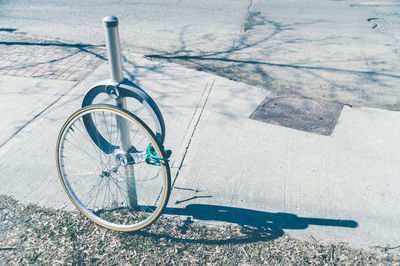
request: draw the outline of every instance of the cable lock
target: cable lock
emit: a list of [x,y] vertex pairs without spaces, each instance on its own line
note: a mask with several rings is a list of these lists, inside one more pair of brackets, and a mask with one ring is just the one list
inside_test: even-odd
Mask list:
[[161,165],[161,161],[169,161],[168,157],[169,158],[171,154],[171,151],[169,150],[166,151],[164,150],[166,154],[166,158],[161,158],[156,156],[157,154],[155,149],[150,143],[146,149],[146,163],[149,164],[158,166]]

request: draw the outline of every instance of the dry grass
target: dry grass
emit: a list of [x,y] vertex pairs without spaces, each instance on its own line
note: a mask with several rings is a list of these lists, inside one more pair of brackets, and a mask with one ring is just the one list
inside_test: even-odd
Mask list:
[[161,218],[150,227],[135,233],[121,233],[103,229],[76,212],[68,212],[60,210],[46,209],[33,205],[23,205],[6,196],[0,196],[0,264],[117,264],[196,264],[200,265],[213,264],[248,264],[252,265],[267,264],[316,264],[321,265],[348,264],[355,265],[375,264],[395,265],[400,262],[399,253],[383,252],[370,253],[365,251],[352,249],[342,244],[330,245],[325,245],[294,239],[286,235],[277,237],[253,228],[244,228],[239,226],[209,227],[165,218]]

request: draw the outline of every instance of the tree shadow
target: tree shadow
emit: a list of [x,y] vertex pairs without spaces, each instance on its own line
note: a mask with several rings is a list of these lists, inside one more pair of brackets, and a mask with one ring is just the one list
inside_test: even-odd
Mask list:
[[[0,41],[0,48],[5,49],[5,59],[8,54],[13,55],[7,63],[0,66],[0,70],[6,71],[5,74],[14,76],[37,77],[51,79],[56,79],[76,81],[82,80],[102,62],[106,60],[104,53],[103,45],[94,45],[79,43],[67,43],[56,41],[23,41],[18,40],[14,41]],[[52,52],[47,52],[49,47]]]
[[87,53],[93,55],[98,58],[103,60],[107,60],[108,59],[101,54],[100,53],[96,53],[93,49],[101,47],[105,47],[105,45],[95,45],[79,43],[75,43],[51,42],[29,42],[7,41],[0,41],[0,45],[13,46],[30,46],[51,47],[60,47],[71,48],[75,48],[79,51],[76,52],[82,52]]
[[397,75],[388,73],[384,73],[373,71],[366,71],[346,69],[337,68],[329,67],[317,67],[302,65],[286,64],[272,63],[263,61],[251,60],[239,60],[224,58],[213,57],[203,56],[183,56],[179,55],[175,56],[153,55],[146,55],[146,57],[151,58],[170,60],[181,60],[188,61],[192,60],[209,61],[217,61],[233,63],[249,64],[256,65],[263,65],[277,67],[297,69],[308,70],[319,70],[329,72],[341,73],[361,75],[374,76],[381,76],[393,78],[400,78],[400,75]]
[[[287,54],[294,52],[289,49],[293,46],[284,44],[297,43],[312,44],[326,43],[330,45],[342,45],[342,42],[336,42],[345,36],[327,35],[316,39],[299,36],[294,34],[287,37],[290,31],[301,29],[305,26],[321,23],[326,23],[327,21],[317,19],[290,23],[286,23],[269,19],[267,14],[252,9],[250,4],[242,25],[242,30],[237,38],[228,47],[221,49],[217,48],[211,51],[204,50],[200,51],[194,49],[185,42],[184,30],[179,37],[181,44],[175,51],[165,51],[159,50],[145,56],[150,59],[159,60],[180,64],[189,68],[214,74],[233,80],[264,88],[275,92],[327,100],[355,106],[363,106],[383,108],[391,110],[399,110],[399,103],[393,99],[394,83],[399,81],[400,75],[390,69],[386,70],[382,67],[376,67],[371,63],[367,69],[348,66],[349,61],[359,60],[356,55],[352,58],[337,58],[346,63],[347,67],[343,67],[339,64],[331,65],[338,60],[329,56],[323,57],[317,54],[296,62],[286,59]],[[276,36],[280,36],[285,32],[282,45],[276,45]],[[283,52],[282,62],[276,61],[275,56]],[[206,43],[209,39],[203,35],[203,39]],[[253,29],[257,29],[258,33],[252,34]],[[260,28],[266,33],[260,34]]]

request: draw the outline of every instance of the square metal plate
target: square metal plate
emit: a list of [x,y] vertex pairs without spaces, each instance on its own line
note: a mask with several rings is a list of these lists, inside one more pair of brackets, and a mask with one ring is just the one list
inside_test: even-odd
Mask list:
[[328,136],[332,134],[337,122],[343,108],[343,105],[339,103],[312,99],[298,96],[288,95],[278,96],[274,95],[270,95],[261,103],[250,117],[250,118],[268,123],[304,131]]

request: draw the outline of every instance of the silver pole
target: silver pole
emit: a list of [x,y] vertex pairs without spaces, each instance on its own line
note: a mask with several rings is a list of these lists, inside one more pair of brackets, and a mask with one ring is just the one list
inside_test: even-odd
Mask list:
[[[114,16],[107,16],[103,18],[103,22],[105,29],[106,43],[110,74],[110,80],[114,83],[119,83],[123,81],[123,70],[122,65],[118,27],[118,19]],[[134,166],[129,164],[124,166],[127,179],[128,203],[128,207],[132,209],[138,209],[137,197],[134,174]],[[128,153],[131,147],[129,129],[126,121],[119,117],[117,117],[117,125],[121,139],[121,150]],[[117,98],[117,106],[123,109],[127,109],[126,98]]]
[[107,16],[103,18],[103,22],[105,29],[106,43],[108,58],[110,73],[110,80],[116,83],[119,83],[123,81],[123,75],[121,55],[120,49],[120,45],[118,27],[118,19],[114,16]]

